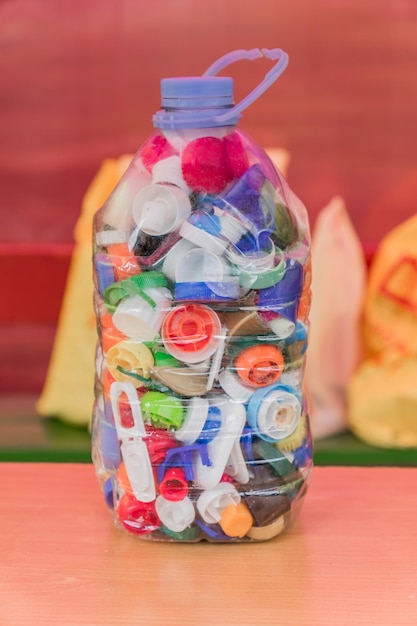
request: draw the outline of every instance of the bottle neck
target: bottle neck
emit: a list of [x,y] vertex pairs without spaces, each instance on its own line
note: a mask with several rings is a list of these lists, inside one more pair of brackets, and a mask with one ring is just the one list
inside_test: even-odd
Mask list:
[[197,108],[168,107],[160,110],[153,117],[153,126],[162,130],[175,130],[197,128],[208,128],[231,127],[235,126],[242,115],[237,114],[225,122],[225,121],[217,119],[222,114],[234,107],[230,106],[217,106],[219,107],[205,109]]

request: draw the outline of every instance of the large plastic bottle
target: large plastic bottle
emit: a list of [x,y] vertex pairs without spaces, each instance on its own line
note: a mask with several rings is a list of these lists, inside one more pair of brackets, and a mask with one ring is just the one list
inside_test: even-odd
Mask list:
[[[219,59],[200,77],[162,79],[161,86],[162,108],[152,118],[156,131],[139,150],[108,200],[95,216],[94,233],[95,306],[99,337],[96,362],[96,395],[92,431],[92,454],[99,482],[117,525],[147,540],[194,542],[204,540],[222,542],[263,541],[279,534],[294,520],[307,489],[312,463],[311,437],[303,386],[310,300],[310,237],[306,210],[261,147],[236,126],[244,109],[269,87],[287,66],[288,58],[282,49],[235,51]],[[233,79],[214,75],[237,59],[256,59],[264,56],[276,62],[261,84],[238,105],[233,106]]]

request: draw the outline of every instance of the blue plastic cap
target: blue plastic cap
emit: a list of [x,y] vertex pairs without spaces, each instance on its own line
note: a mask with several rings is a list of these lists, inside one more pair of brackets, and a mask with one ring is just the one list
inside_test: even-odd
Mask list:
[[161,106],[166,109],[174,108],[179,109],[195,108],[204,109],[209,109],[221,106],[233,106],[233,79],[228,77],[185,77],[183,78],[166,78],[161,80]]
[[[288,55],[280,49],[253,49],[249,50],[238,50],[228,53],[213,63],[201,77],[182,77],[162,79],[161,84],[162,110],[153,115],[153,123],[156,128],[170,129],[198,128],[231,125],[236,124],[240,118],[240,113],[259,97],[278,77],[286,68],[288,61]],[[233,107],[233,79],[229,77],[220,77],[215,75],[220,71],[232,63],[243,59],[252,60],[264,57],[276,61],[275,65],[265,76],[263,81],[258,85],[237,105]]]
[[[162,129],[199,128],[225,125],[224,121],[216,121],[216,116],[220,112],[233,110],[233,79],[229,77],[202,76],[200,77],[188,77],[166,78],[161,80],[161,104],[162,110],[156,113],[153,117],[154,126]],[[233,125],[239,120],[240,114],[231,115],[231,119],[227,121],[227,125]]]

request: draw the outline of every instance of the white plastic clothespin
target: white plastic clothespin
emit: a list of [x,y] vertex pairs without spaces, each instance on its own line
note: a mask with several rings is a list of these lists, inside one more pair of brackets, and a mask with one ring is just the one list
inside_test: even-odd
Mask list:
[[[222,400],[211,403],[220,410],[221,418],[221,426],[217,435],[207,445],[208,455],[212,465],[204,465],[200,457],[196,458],[194,470],[196,483],[205,489],[210,489],[214,487],[219,483],[228,463],[231,464],[230,459],[234,445],[239,445],[239,440],[245,424],[246,414],[245,408],[242,404],[223,398]],[[235,451],[232,461],[238,459]]]
[[[133,494],[137,500],[144,502],[152,502],[156,496],[155,483],[149,454],[144,439],[146,435],[140,404],[135,387],[131,383],[116,381],[110,385],[110,395],[117,433],[121,444],[121,454],[125,465],[126,473],[132,488]],[[133,427],[126,427],[122,425],[119,404],[119,399],[122,393],[127,395],[133,418]]]

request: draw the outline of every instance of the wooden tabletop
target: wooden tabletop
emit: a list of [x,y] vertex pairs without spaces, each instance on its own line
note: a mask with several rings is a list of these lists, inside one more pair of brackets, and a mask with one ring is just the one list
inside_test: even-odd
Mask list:
[[300,516],[291,530],[269,542],[256,544],[178,544],[148,542],[128,536],[114,527],[102,501],[91,464],[24,464],[2,463],[0,467],[2,479],[0,483],[0,623],[5,626],[26,625],[92,625],[253,626],[343,626],[347,625],[414,626],[417,622],[417,468],[315,468],[309,492]]

